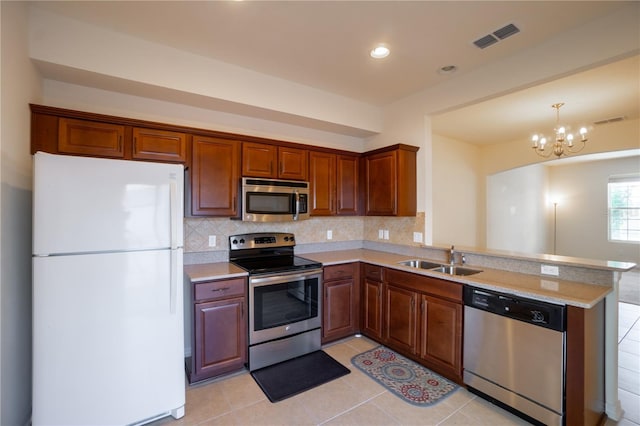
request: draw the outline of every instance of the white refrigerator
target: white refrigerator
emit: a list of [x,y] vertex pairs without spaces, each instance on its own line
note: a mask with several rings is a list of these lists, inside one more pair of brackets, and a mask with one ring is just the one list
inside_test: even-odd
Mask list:
[[184,416],[185,394],[183,310],[183,190],[184,170],[182,165],[55,155],[37,152],[34,157],[33,268],[33,425],[118,425],[144,423],[169,415],[178,418]]

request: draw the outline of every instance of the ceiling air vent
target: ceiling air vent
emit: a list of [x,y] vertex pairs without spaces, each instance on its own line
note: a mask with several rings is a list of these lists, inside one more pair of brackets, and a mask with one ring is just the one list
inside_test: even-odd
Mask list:
[[508,37],[521,31],[513,24],[508,24],[492,33],[480,38],[472,43],[478,47],[478,48],[483,49],[498,42],[498,41],[503,40]]
[[596,125],[600,125],[612,123],[621,121],[625,120],[626,117],[624,116],[618,116],[620,117],[615,117],[607,119],[597,121],[592,124]]
[[475,41],[474,42],[475,45],[481,49],[483,49],[499,41],[497,38],[490,34],[489,34]]
[[517,33],[521,31],[513,24],[509,24],[501,28],[492,33],[501,40],[503,40],[508,37]]

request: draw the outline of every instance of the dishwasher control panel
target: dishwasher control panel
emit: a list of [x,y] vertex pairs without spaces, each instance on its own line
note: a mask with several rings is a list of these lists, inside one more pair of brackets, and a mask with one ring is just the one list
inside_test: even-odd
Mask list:
[[469,286],[465,286],[464,293],[464,299],[465,305],[506,317],[547,328],[559,331],[566,331],[566,307],[563,305],[557,305],[498,292],[473,287]]

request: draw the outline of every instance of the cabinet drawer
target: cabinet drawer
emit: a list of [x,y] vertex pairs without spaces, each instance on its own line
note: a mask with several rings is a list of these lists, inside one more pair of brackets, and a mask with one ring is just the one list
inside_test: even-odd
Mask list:
[[368,264],[364,264],[363,268],[365,277],[376,281],[383,281],[383,268],[379,266]]
[[235,296],[245,296],[246,285],[244,277],[230,280],[211,281],[195,284],[194,295],[194,300],[196,301],[217,299]]
[[420,292],[437,296],[462,303],[462,284],[436,278],[391,269],[387,269],[387,280],[389,283]]
[[338,265],[326,266],[324,269],[324,279],[325,281],[341,279],[349,278],[353,278],[356,273],[356,263],[347,263]]

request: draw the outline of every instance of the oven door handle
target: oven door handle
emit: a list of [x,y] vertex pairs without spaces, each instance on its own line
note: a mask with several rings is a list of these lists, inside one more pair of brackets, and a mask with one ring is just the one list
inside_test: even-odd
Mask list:
[[299,273],[287,274],[281,274],[263,277],[262,276],[254,277],[250,276],[250,284],[254,286],[258,286],[275,284],[307,279],[314,277],[318,275],[321,277],[322,269],[315,269]]

